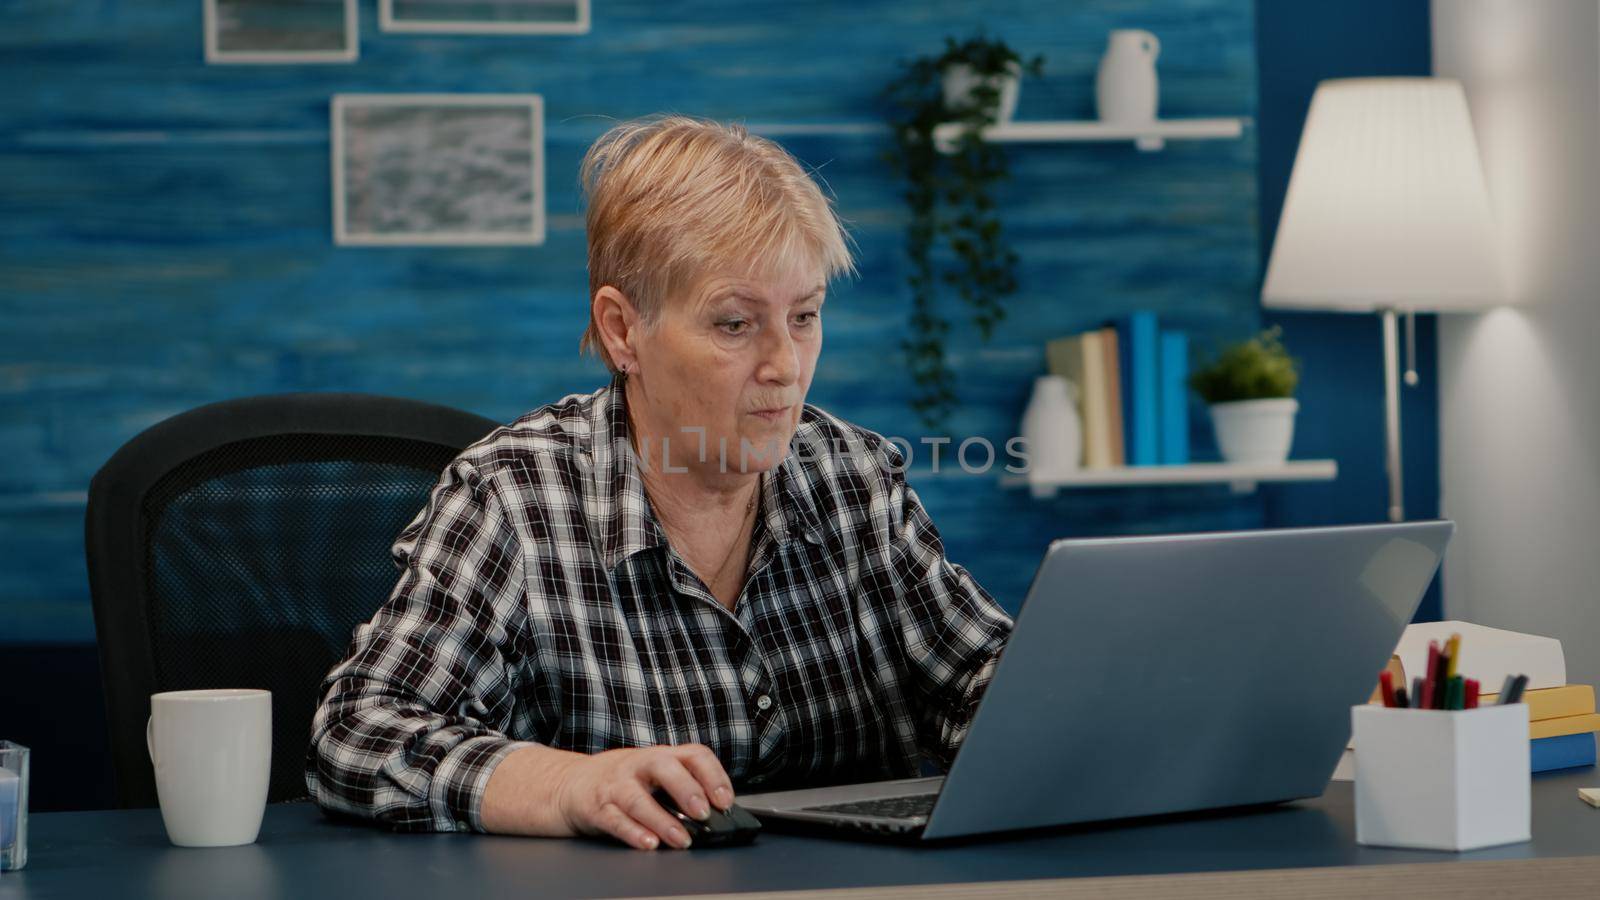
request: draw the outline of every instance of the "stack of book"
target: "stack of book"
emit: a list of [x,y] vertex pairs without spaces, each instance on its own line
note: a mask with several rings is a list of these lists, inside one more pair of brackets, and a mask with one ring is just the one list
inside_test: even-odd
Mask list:
[[[1532,772],[1595,765],[1597,758],[1596,733],[1600,728],[1593,686],[1567,684],[1563,647],[1557,639],[1492,628],[1459,621],[1416,623],[1407,628],[1396,651],[1406,672],[1414,673],[1426,671],[1428,641],[1443,641],[1458,633],[1471,651],[1462,658],[1461,672],[1479,681],[1486,691],[1503,685],[1508,675],[1519,673],[1528,675],[1528,687],[1521,700],[1529,706]],[[1483,693],[1478,701],[1485,706],[1498,703],[1498,693]]]
[[[1600,715],[1596,715],[1595,692],[1591,685],[1565,685],[1558,687],[1530,690],[1524,693],[1522,700],[1529,708],[1531,740],[1531,769],[1535,772],[1594,765],[1597,759],[1596,731],[1600,731]],[[1492,706],[1499,698],[1495,695],[1482,695],[1479,703]]]
[[1189,463],[1188,339],[1186,333],[1160,329],[1154,312],[1139,311],[1097,329],[1056,339],[1047,344],[1047,362],[1051,374],[1062,376],[1076,386],[1084,439],[1084,468],[1092,468]]

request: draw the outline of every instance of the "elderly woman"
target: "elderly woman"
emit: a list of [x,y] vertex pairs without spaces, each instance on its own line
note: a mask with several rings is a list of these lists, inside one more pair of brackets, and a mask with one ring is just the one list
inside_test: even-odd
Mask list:
[[822,345],[821,312],[828,280],[853,268],[843,229],[824,194],[785,150],[738,127],[678,116],[620,124],[600,139],[585,157],[591,319],[581,345],[597,352],[613,376],[608,387],[546,405],[489,434],[454,460],[392,550],[403,572],[387,603],[355,633],[349,658],[329,672],[314,723],[306,783],[323,808],[413,830],[470,830],[531,835],[608,834],[638,848],[689,845],[689,835],[651,795],[661,788],[690,816],[732,805],[735,785],[771,788],[915,776],[920,753],[947,763],[962,741],[1012,622],[964,569],[946,560],[938,533],[904,477],[902,454],[884,438],[804,403]]

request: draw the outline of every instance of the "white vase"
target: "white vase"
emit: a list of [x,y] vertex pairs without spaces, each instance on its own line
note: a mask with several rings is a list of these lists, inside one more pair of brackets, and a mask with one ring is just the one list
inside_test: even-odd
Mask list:
[[1291,398],[1273,398],[1213,404],[1209,406],[1221,455],[1226,461],[1239,463],[1281,464],[1287,460],[1292,442],[1295,416],[1299,403]]
[[1026,442],[1029,457],[1028,478],[1032,483],[1048,482],[1053,477],[1076,471],[1081,465],[1083,446],[1081,421],[1077,407],[1077,387],[1064,377],[1056,375],[1044,375],[1037,378],[1021,422],[1021,435]]
[[980,76],[967,64],[954,64],[944,69],[941,80],[944,102],[947,107],[956,108],[972,105],[971,93],[980,83],[985,81],[994,86],[999,93],[999,100],[995,115],[997,124],[1004,124],[1011,121],[1018,103],[1020,86],[1021,67],[1019,63],[1013,62],[1008,64],[1008,71],[1004,74]]
[[1158,82],[1155,65],[1160,49],[1159,41],[1153,34],[1142,30],[1128,29],[1109,32],[1108,44],[1097,71],[1096,92],[1098,115],[1102,121],[1123,124],[1138,124],[1152,121],[1157,117],[1158,99]]

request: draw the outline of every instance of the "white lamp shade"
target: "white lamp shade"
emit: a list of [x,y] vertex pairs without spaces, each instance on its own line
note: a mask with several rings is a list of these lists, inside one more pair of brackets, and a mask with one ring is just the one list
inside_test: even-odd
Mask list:
[[1491,209],[1465,96],[1458,81],[1439,78],[1367,78],[1324,81],[1315,92],[1295,161],[1262,292],[1267,307],[1362,311],[1386,308],[1444,311],[1482,308],[1504,302]]

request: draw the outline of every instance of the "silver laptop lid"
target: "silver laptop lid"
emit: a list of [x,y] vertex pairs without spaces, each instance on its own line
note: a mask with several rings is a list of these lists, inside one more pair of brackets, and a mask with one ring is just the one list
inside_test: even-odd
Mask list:
[[1351,706],[1365,701],[1437,569],[1455,524],[1433,522],[1055,541],[1038,570],[1004,653],[923,835],[928,838],[1268,802],[1320,795],[1349,737]]

